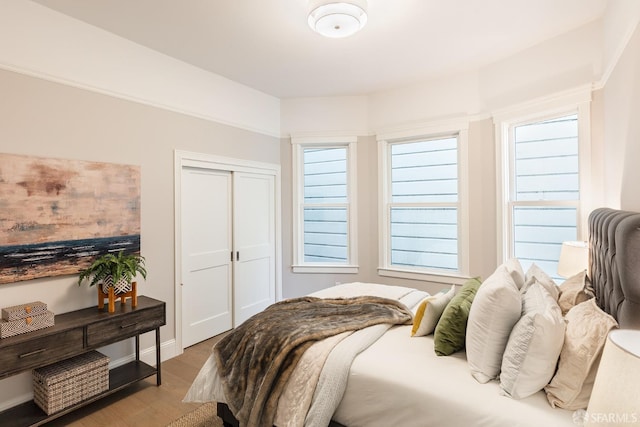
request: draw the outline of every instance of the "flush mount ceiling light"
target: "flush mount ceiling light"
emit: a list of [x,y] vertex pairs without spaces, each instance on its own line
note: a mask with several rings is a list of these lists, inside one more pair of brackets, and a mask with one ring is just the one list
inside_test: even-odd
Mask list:
[[364,27],[367,21],[366,6],[366,0],[350,0],[339,2],[323,0],[325,1],[312,0],[310,3],[310,11],[308,19],[309,26],[318,33],[324,36],[334,38],[340,38],[349,36],[355,33]]

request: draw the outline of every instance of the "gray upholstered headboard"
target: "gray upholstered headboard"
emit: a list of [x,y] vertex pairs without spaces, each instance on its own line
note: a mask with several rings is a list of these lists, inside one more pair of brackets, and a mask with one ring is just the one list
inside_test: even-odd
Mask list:
[[620,328],[640,329],[640,213],[617,210],[606,208],[600,208],[593,211],[589,217],[589,244],[590,250],[589,275],[595,291],[597,304],[606,312],[612,315],[618,321]]

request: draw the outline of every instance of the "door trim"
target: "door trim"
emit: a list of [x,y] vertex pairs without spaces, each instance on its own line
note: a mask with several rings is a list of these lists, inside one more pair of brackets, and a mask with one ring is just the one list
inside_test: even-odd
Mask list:
[[282,262],[281,257],[282,245],[281,222],[281,167],[277,164],[259,162],[180,150],[174,150],[174,273],[174,297],[176,356],[184,351],[182,335],[182,254],[181,209],[182,205],[181,188],[182,169],[187,166],[220,171],[256,173],[275,176],[275,198],[274,202],[275,214],[275,297],[276,301],[282,300]]

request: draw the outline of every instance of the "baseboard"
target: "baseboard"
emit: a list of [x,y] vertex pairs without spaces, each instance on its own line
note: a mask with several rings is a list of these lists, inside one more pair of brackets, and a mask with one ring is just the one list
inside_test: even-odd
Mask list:
[[33,399],[33,393],[27,393],[10,399],[10,400],[2,402],[0,402],[0,412],[2,412],[13,407],[31,400]]
[[[24,403],[33,399],[33,393],[31,392],[15,396],[5,401],[0,402],[0,412],[8,409],[14,406]],[[161,361],[166,361],[176,356],[180,353],[176,351],[176,343],[175,338],[161,343]],[[156,357],[155,346],[151,346],[140,350],[140,359],[144,362],[152,366],[156,366]],[[111,361],[109,365],[110,369],[120,366],[135,360],[135,354],[131,354]],[[31,381],[31,376],[28,377],[21,381]],[[2,381],[10,381],[9,378]]]
[[[175,338],[161,343],[161,363],[176,356],[176,343]],[[156,353],[155,346],[140,349],[140,360],[152,366],[156,366]],[[131,354],[120,358],[110,361],[109,368],[111,369],[125,364],[135,360],[135,354]]]
[[[180,353],[176,353],[176,343],[175,339],[172,339],[161,343],[161,361],[163,362],[177,356]],[[156,366],[156,359],[155,346],[153,346],[145,349],[141,349],[140,357],[142,361],[152,366]]]

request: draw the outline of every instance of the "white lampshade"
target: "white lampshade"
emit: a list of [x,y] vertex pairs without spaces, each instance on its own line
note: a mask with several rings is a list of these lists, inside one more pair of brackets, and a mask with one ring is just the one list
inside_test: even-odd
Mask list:
[[567,241],[562,244],[559,262],[557,271],[560,276],[566,278],[570,277],[582,271],[587,270],[588,266],[588,246],[587,242],[579,241]]
[[605,345],[587,410],[584,418],[585,426],[640,425],[640,330],[613,330],[609,334]]
[[308,19],[309,26],[315,31],[324,36],[334,38],[340,38],[349,36],[355,33],[364,27],[367,21],[366,0],[348,0],[340,2],[323,0],[313,0],[311,3],[311,9]]

